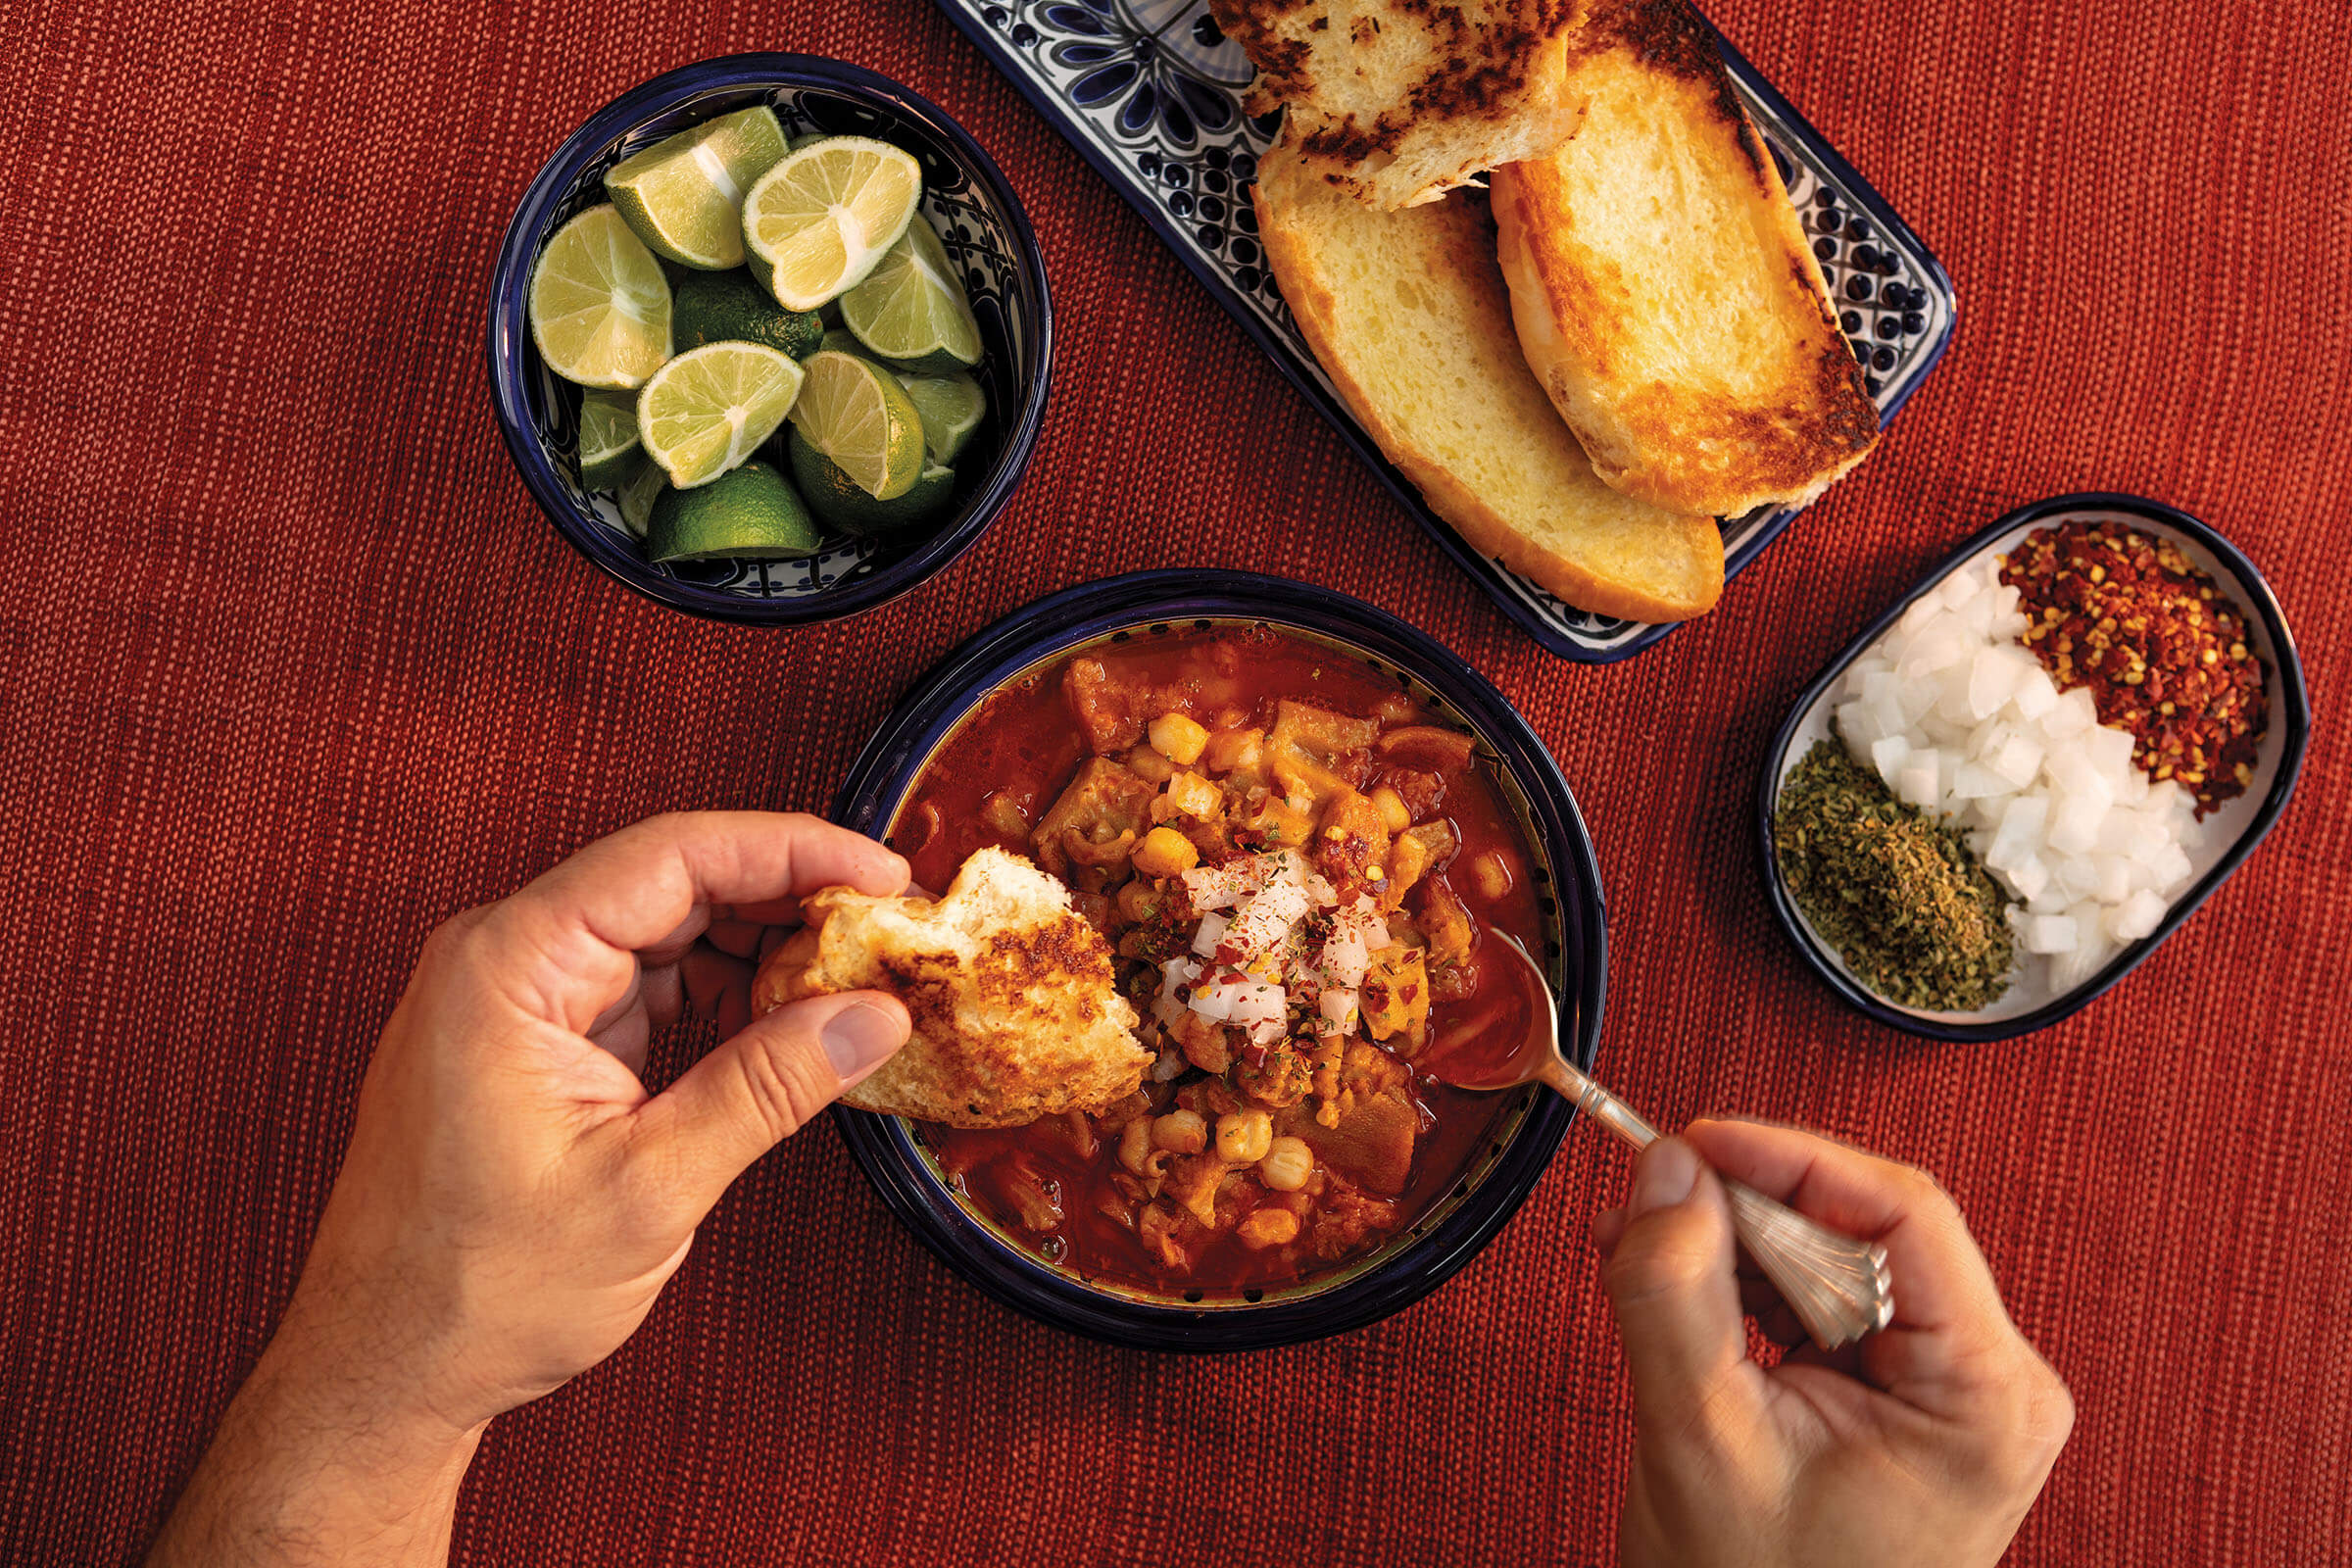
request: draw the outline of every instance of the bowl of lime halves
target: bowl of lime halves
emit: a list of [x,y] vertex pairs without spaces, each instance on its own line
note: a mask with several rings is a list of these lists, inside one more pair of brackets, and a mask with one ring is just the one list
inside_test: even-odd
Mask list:
[[486,349],[497,420],[522,480],[557,531],[600,568],[650,599],[703,616],[760,625],[837,619],[893,599],[942,569],[983,533],[1021,479],[1043,417],[1052,362],[1052,305],[1034,231],[998,167],[967,133],[927,100],[860,67],[815,57],[763,52],[710,60],[658,76],[606,105],[564,141],[529,184],[506,232],[493,276]]

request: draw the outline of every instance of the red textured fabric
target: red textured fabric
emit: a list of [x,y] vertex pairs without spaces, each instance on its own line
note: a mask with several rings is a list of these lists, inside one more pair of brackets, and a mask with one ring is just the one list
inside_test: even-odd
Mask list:
[[[1723,28],[1913,221],[1958,280],[1959,337],[1884,450],[1733,584],[1717,613],[1627,665],[1592,669],[1544,658],[1450,566],[1114,195],[923,0],[511,8],[32,4],[0,10],[6,533],[0,533],[0,914],[8,1021],[0,1051],[0,1561],[121,1561],[149,1535],[288,1293],[347,1130],[362,1065],[424,931],[602,831],[667,807],[815,807],[910,677],[967,633],[1049,589],[1148,564],[1245,564],[1354,591],[1435,632],[1494,678],[1555,748],[1595,831],[1614,920],[1605,1063],[1618,1086],[1665,1121],[1723,1106],[1813,1123],[1938,1170],[1970,1213],[2021,1322],[2074,1387],[2081,1424],[2015,1553],[2017,1562],[2316,1563],[2351,1558],[2352,1031],[2344,1022],[2352,603],[2342,589],[2352,424],[2352,46],[2331,5],[2099,0],[1724,0]],[[917,1250],[820,1127],[764,1161],[725,1200],[649,1325],[612,1362],[493,1427],[465,1492],[456,1555],[464,1563],[1593,1562],[1610,1558],[1631,1417],[1585,1224],[1623,1192],[1623,1153],[1580,1130],[1510,1229],[1459,1280],[1397,1319],[1331,1343],[1234,1359],[1181,1360],[1094,1347],[996,1308]],[[915,596],[844,626],[767,634],[669,614],[598,577],[539,518],[494,433],[479,352],[487,272],[511,204],[562,135],[625,85],[702,56],[775,46],[844,56],[900,77],[957,115],[1004,166],[1041,229],[1062,327],[1053,409],[1026,486],[978,550]],[[2042,1036],[1989,1049],[1926,1045],[1864,1022],[1807,975],[1771,920],[1750,862],[1748,808],[1762,744],[1806,677],[1960,535],[2024,500],[2096,486],[2166,498],[2219,524],[2269,572],[2301,638],[2319,716],[2301,795],[2265,851],[2119,993]]]

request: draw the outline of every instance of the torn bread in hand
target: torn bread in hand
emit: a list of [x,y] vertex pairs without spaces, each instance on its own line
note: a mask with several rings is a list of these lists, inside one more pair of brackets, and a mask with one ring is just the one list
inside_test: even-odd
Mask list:
[[1816,260],[1770,155],[1738,99],[1711,29],[1686,0],[1596,0],[1569,44],[1566,96],[1584,109],[1573,133],[1544,156],[1495,170],[1492,189],[1499,252],[1524,355],[1605,484],[1669,511],[1736,516],[1767,504],[1804,505],[1868,455],[1878,438],[1879,417]]
[[1375,207],[1390,210],[1434,200],[1450,188],[1472,182],[1497,165],[1542,156],[1570,132],[1573,109],[1561,96],[1566,41],[1589,0],[1464,0],[1447,5],[1398,4],[1389,0],[1210,0],[1217,23],[1247,50],[1260,72],[1246,107],[1255,116],[1281,109],[1302,156],[1319,177]]
[[1137,1090],[1151,1057],[1136,1042],[1137,1015],[1115,988],[1110,950],[1100,933],[1072,909],[1067,889],[1022,858],[985,847],[968,858],[942,898],[875,897],[840,887],[821,890],[803,901],[807,926],[763,962],[753,987],[756,1013],[809,997],[871,989],[899,997],[910,1013],[913,1034],[902,1052],[841,1098],[855,1107],[969,1128],[1019,1126],[1064,1110],[1098,1111]]

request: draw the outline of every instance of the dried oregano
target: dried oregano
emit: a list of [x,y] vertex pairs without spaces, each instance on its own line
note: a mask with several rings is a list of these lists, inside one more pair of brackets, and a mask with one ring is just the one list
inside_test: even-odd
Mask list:
[[1827,739],[1816,744],[1789,774],[1782,789],[1774,822],[1774,843],[1782,878],[1809,922],[1868,989],[1903,1006],[1941,1011],[1974,1011],[1995,1001],[2009,985],[2013,936],[2003,916],[2005,898],[1956,830],[1894,799],[1875,772],[1857,764],[1838,741]]

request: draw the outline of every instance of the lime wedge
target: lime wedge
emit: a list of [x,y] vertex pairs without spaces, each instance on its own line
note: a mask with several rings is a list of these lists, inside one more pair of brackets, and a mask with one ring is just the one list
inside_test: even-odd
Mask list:
[[938,518],[954,500],[955,474],[946,466],[924,466],[912,487],[896,498],[877,501],[795,428],[788,437],[787,449],[794,481],[808,507],[824,523],[860,538],[890,537],[906,533]]
[[527,305],[534,338],[545,364],[560,376],[585,386],[622,388],[640,387],[670,355],[671,295],[659,264],[611,206],[599,205],[577,215],[550,239],[534,267]]
[[906,368],[941,373],[977,364],[983,352],[979,332],[961,284],[938,235],[919,214],[897,243],[886,252],[865,280],[847,292],[841,301],[844,323],[874,353]]
[[675,286],[672,322],[674,343],[681,350],[720,341],[744,341],[764,344],[797,359],[816,351],[825,329],[815,314],[785,311],[745,270],[733,270],[721,272],[691,272]]
[[900,380],[920,415],[929,461],[940,466],[953,463],[987,413],[986,393],[971,376],[959,372],[944,375],[909,373],[901,373]]
[[618,509],[624,523],[637,538],[643,539],[646,534],[652,510],[659,497],[667,492],[667,475],[659,465],[646,460],[638,473],[619,487],[617,494]]
[[637,433],[634,397],[615,391],[590,390],[583,395],[578,433],[578,458],[581,486],[588,491],[616,490],[634,476],[647,460]]
[[706,122],[629,157],[607,172],[604,183],[618,212],[644,243],[662,256],[695,269],[725,270],[744,262],[741,214],[744,196],[758,178],[786,155],[786,140],[772,109],[759,105]]
[[704,485],[743,464],[778,427],[803,388],[802,366],[770,347],[745,342],[720,342],[694,349],[667,362],[646,384],[637,401],[638,428],[647,451],[679,490]]
[[822,549],[822,539],[806,506],[773,467],[761,463],[749,463],[700,489],[663,491],[654,505],[646,539],[647,558],[656,563],[741,559],[804,558]]
[[759,178],[744,199],[743,237],[750,253],[767,264],[762,278],[780,303],[791,310],[811,311],[862,281],[906,231],[922,190],[919,164],[903,150],[871,138],[829,137],[788,154]]
[[837,351],[821,351],[804,363],[808,377],[791,414],[795,428],[814,449],[837,464],[868,496],[881,501],[902,496],[915,485],[926,463],[920,415],[893,373],[861,358]]

